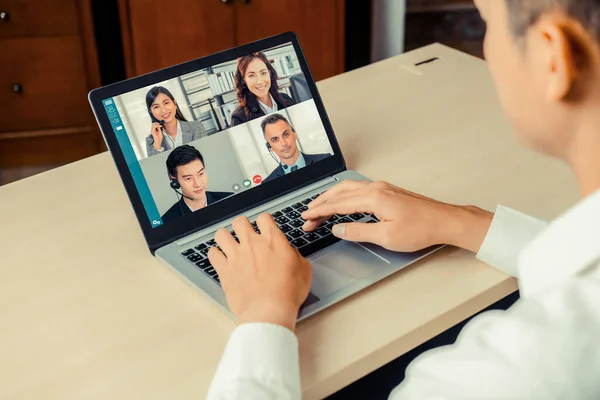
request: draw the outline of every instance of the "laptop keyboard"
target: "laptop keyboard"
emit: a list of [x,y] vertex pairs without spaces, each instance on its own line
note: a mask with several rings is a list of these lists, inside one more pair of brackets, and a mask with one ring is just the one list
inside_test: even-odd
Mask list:
[[[313,232],[306,232],[301,229],[305,222],[301,217],[301,213],[308,209],[307,205],[319,196],[318,194],[286,207],[272,214],[275,221],[293,247],[297,248],[302,255],[306,257],[334,244],[340,240],[332,234],[332,229],[335,224],[356,222],[375,223],[379,221],[373,215],[358,213],[347,215],[334,215]],[[218,247],[216,240],[212,239],[187,249],[180,254],[220,285],[220,278],[212,266],[207,256],[210,247]],[[261,232],[254,220],[252,224],[257,233]],[[234,231],[230,231],[234,238],[239,242]]]

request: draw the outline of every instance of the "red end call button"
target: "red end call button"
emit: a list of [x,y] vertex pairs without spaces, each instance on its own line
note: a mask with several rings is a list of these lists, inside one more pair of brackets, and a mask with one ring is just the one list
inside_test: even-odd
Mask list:
[[252,180],[255,184],[260,184],[262,181],[262,176],[258,175],[255,175]]

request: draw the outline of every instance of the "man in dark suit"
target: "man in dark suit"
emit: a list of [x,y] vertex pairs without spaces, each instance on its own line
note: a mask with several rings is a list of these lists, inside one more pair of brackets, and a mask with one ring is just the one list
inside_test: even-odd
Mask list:
[[[227,197],[233,195],[233,193],[223,192],[215,192],[207,191],[208,183],[208,178],[205,167],[204,159],[202,155],[195,147],[188,145],[183,145],[174,149],[168,157],[166,161],[166,165],[169,176],[171,180],[171,186],[177,193],[181,195],[181,199],[170,208],[162,217],[163,222],[165,223],[203,208]],[[180,193],[177,189],[181,189]]]
[[278,114],[271,114],[262,121],[261,126],[266,142],[267,148],[272,152],[276,154],[279,159],[279,166],[262,182],[267,182],[295,171],[306,166],[322,160],[330,156],[330,154],[305,154],[300,151],[297,144],[297,135],[294,129],[284,116]]

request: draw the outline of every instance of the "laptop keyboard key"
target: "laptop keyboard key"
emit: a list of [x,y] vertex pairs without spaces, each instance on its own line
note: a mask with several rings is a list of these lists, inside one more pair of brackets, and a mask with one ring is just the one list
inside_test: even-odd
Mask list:
[[302,213],[308,210],[308,207],[306,206],[304,206],[296,210],[300,213]]
[[308,244],[308,242],[301,238],[297,238],[299,239],[295,239],[290,243],[297,248],[299,248]]
[[318,229],[314,232],[323,237],[330,235],[331,234],[332,234],[330,230],[325,227],[322,227]]
[[300,219],[297,219],[292,221],[288,224],[294,228],[299,228],[303,226],[304,225],[304,221]]
[[363,218],[364,216],[363,214],[359,213],[356,213],[349,215],[349,219],[350,218],[355,221],[357,221]]
[[344,217],[335,222],[338,223],[350,223],[354,222],[353,220],[348,217]]
[[290,207],[287,207],[282,210],[280,211],[285,214],[286,213],[294,211],[294,209]]
[[286,237],[289,242],[291,242],[295,239],[289,235],[286,234]]
[[292,208],[296,210],[303,207],[304,205],[301,203],[297,203],[293,205],[292,204]]
[[198,245],[194,248],[197,249],[199,251],[200,251],[207,248],[207,245],[203,243],[202,243]]
[[295,239],[301,238],[305,234],[304,232],[297,229],[294,230],[288,233],[289,236]]
[[194,254],[187,256],[187,259],[194,263],[201,260],[203,257],[202,255],[195,253]]
[[327,221],[329,223],[334,223],[339,220],[339,217],[335,215],[331,216]]
[[206,245],[210,247],[216,245],[216,241],[213,239],[212,239],[208,241],[207,240]]
[[205,270],[210,267],[211,267],[211,263],[210,263],[209,259],[205,259],[195,263],[195,265],[199,268],[203,270]]
[[278,225],[282,225],[288,223],[290,220],[284,216],[278,218],[276,218],[275,221]]
[[201,254],[205,256],[207,256],[208,252],[209,252],[210,248],[209,249],[208,247],[200,251]]
[[214,275],[216,275],[216,272],[212,266],[209,268],[204,270],[208,275],[212,277]]
[[313,242],[320,239],[320,236],[313,232],[307,234],[303,237],[308,243]]
[[293,228],[286,224],[285,224],[281,226],[280,225],[280,230],[281,229],[283,233],[287,233],[293,230],[295,228]]
[[184,251],[181,254],[185,257],[189,256],[196,253],[194,251],[193,249],[189,249]]
[[309,198],[304,200],[301,202],[305,205],[308,205],[311,201],[312,203],[312,198]]
[[297,219],[301,217],[301,216],[298,212],[294,211],[287,214],[286,213],[286,217],[290,219],[291,220]]
[[306,245],[300,248],[299,247],[299,251],[303,257],[307,257],[319,251],[340,241],[341,240],[333,235],[329,235]]
[[283,216],[283,213],[281,211],[277,211],[272,214],[273,218],[277,218]]

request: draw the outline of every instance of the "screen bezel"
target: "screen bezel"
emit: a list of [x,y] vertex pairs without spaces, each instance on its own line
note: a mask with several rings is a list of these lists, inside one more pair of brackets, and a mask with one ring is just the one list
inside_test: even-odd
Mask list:
[[[180,238],[210,226],[308,185],[346,170],[345,161],[304,54],[295,33],[288,32],[153,72],[93,90],[89,94],[89,100],[99,125],[122,180],[149,248],[151,252]],[[158,83],[205,68],[233,60],[239,57],[287,43],[292,43],[309,87],[334,153],[332,156],[312,165],[307,166],[285,177],[237,194],[177,220],[156,227],[152,226],[124,156],[103,105],[103,100]]]

